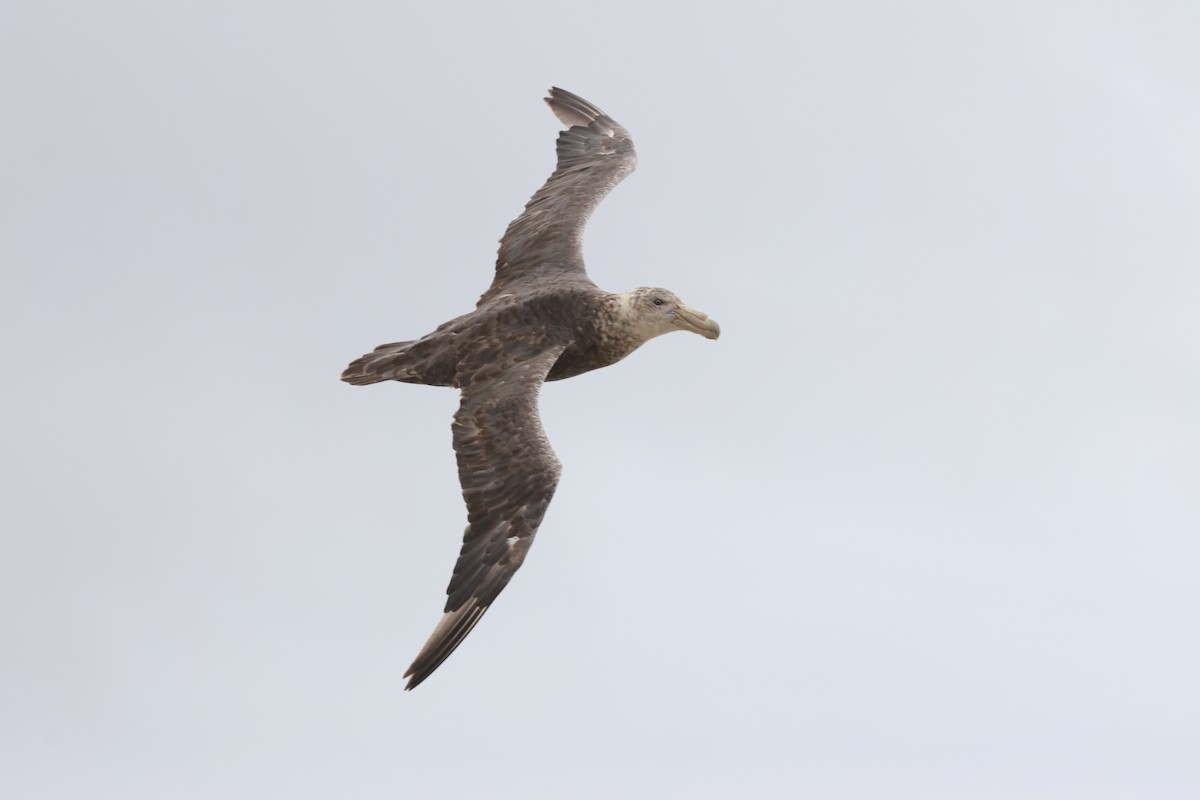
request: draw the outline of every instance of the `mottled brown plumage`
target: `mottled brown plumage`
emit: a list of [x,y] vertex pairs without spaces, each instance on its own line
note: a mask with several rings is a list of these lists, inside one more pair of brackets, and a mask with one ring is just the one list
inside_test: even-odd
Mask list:
[[715,340],[720,327],[664,289],[644,288],[617,294],[602,291],[587,278],[582,257],[582,233],[589,215],[610,190],[635,168],[636,159],[630,134],[593,104],[555,87],[545,100],[568,129],[559,134],[557,169],[509,226],[501,242],[493,282],[473,311],[446,323],[421,339],[382,345],[351,363],[341,379],[360,386],[390,380],[460,388],[462,401],[451,425],[460,478],[469,522],[449,587],[443,618],[406,673],[410,690],[427,678],[467,636],[523,562],[558,483],[560,465],[542,429],[536,400],[543,381],[570,377],[617,362],[652,337],[675,330],[689,330]]

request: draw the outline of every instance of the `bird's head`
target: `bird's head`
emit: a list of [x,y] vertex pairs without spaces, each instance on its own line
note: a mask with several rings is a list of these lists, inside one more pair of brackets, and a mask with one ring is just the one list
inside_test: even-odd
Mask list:
[[709,339],[717,339],[720,334],[720,326],[703,312],[688,307],[673,293],[664,289],[652,287],[642,287],[618,296],[621,311],[631,328],[637,331],[647,339],[676,330],[684,330],[699,334]]

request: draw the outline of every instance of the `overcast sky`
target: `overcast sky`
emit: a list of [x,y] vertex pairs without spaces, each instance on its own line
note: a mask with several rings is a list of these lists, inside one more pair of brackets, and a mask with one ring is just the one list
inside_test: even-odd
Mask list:
[[[1164,799],[1200,797],[1200,543],[1200,6],[1193,2],[429,3],[17,2],[0,26],[0,346],[6,375],[0,431],[0,795],[16,798],[1079,798]],[[584,246],[592,279],[608,290],[663,285],[722,323],[722,339],[664,336],[613,367],[545,387],[543,423],[565,468],[558,493],[523,569],[467,642],[413,694],[400,677],[438,620],[465,519],[449,438],[455,391],[399,384],[353,388],[337,381],[344,364],[380,343],[416,337],[469,309],[490,281],[497,238],[552,168],[558,123],[540,99],[555,84],[595,102],[634,133],[641,166],[594,215]]]

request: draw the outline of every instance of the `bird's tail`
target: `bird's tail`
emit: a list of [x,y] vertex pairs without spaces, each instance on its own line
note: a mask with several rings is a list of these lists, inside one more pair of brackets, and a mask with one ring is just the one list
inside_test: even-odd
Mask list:
[[341,380],[354,385],[365,385],[392,380],[414,383],[443,386],[451,386],[454,378],[454,362],[452,350],[447,349],[437,335],[431,335],[418,340],[385,344],[351,362],[341,375]]
[[380,345],[371,352],[351,362],[341,375],[341,380],[354,385],[366,385],[396,379],[398,374],[404,371],[404,359],[414,342],[408,341]]

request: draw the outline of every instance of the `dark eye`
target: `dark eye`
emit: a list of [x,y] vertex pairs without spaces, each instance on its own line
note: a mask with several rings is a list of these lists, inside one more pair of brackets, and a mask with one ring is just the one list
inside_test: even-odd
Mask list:
[[660,306],[663,305],[664,301],[660,298],[655,298],[654,297],[653,302],[656,306]]

